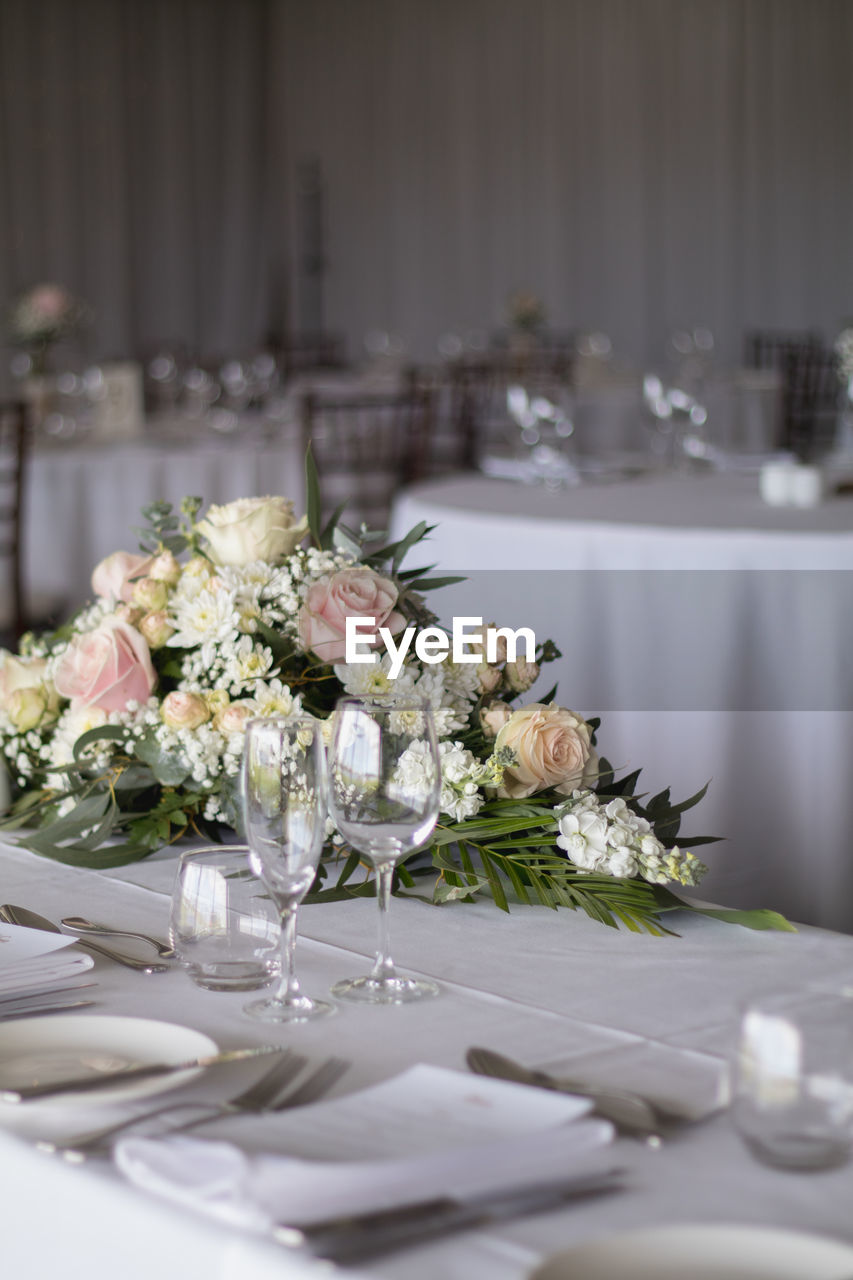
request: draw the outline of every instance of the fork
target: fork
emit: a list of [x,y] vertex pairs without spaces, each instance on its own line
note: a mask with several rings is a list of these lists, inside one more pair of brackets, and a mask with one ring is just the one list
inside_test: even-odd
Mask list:
[[[273,1113],[308,1104],[321,1098],[349,1069],[350,1063],[345,1059],[329,1058],[312,1071],[301,1084],[277,1097],[282,1088],[294,1082],[308,1060],[289,1051],[285,1060],[279,1063],[249,1089],[228,1102],[219,1104],[194,1104],[215,1107],[212,1114],[204,1115],[171,1127],[167,1134],[184,1133],[209,1122],[239,1112],[260,1112]],[[52,1147],[71,1163],[81,1163],[88,1155],[108,1154],[110,1138],[141,1121],[150,1119],[178,1106],[174,1106],[100,1130]]]
[[36,1144],[40,1150],[53,1154],[60,1154],[70,1162],[81,1162],[87,1155],[98,1154],[107,1149],[109,1139],[129,1128],[175,1111],[202,1107],[209,1113],[195,1118],[175,1127],[170,1132],[180,1131],[240,1111],[262,1111],[272,1103],[283,1087],[294,1081],[306,1064],[307,1059],[288,1050],[253,1084],[230,1099],[222,1102],[186,1101],[170,1103],[155,1110],[131,1117],[117,1123],[58,1142],[40,1141]]

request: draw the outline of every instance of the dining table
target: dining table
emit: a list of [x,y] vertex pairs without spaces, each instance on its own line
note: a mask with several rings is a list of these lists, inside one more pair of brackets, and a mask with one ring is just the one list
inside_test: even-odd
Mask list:
[[[601,717],[597,749],[623,773],[640,767],[639,791],[650,795],[671,786],[673,799],[687,799],[709,783],[704,800],[683,817],[680,837],[717,836],[723,842],[696,849],[712,869],[703,883],[712,897],[731,905],[772,907],[814,924],[853,932],[853,872],[848,835],[853,826],[853,663],[849,640],[853,626],[853,500],[848,487],[830,484],[824,502],[809,508],[767,505],[761,498],[758,472],[753,469],[664,468],[614,454],[579,469],[579,483],[530,483],[471,472],[414,486],[398,495],[391,522],[394,538],[422,523],[429,531],[408,560],[465,579],[431,594],[431,605],[445,622],[459,615],[533,631],[538,642],[550,639],[559,651],[523,701],[552,697],[588,718]],[[504,475],[524,476],[523,459],[502,459]]]
[[[814,1233],[853,1245],[851,1165],[820,1172],[785,1171],[762,1164],[744,1147],[727,1107],[728,1069],[741,1008],[752,997],[777,989],[794,996],[828,983],[838,988],[853,981],[853,938],[804,925],[796,932],[755,931],[685,910],[666,917],[672,936],[657,937],[608,928],[582,914],[515,903],[507,914],[487,900],[434,905],[423,895],[394,898],[390,909],[395,957],[400,968],[439,983],[439,997],[406,1006],[340,1006],[335,1017],[283,1027],[260,1024],[242,1010],[251,993],[202,991],[177,964],[164,973],[141,975],[100,957],[88,975],[89,1014],[152,1019],[206,1033],[221,1049],[270,1043],[294,1049],[316,1064],[333,1054],[350,1065],[328,1097],[352,1094],[420,1063],[464,1072],[468,1048],[478,1044],[579,1078],[695,1105],[696,1120],[677,1124],[658,1137],[615,1136],[612,1155],[623,1172],[619,1190],[430,1240],[337,1272],[306,1254],[251,1231],[232,1227],[130,1184],[107,1157],[71,1164],[36,1147],[37,1139],[66,1137],[141,1109],[141,1103],[0,1104],[2,1254],[5,1274],[48,1276],[70,1268],[94,1280],[150,1280],[151,1275],[178,1274],[185,1280],[253,1280],[335,1274],[390,1280],[528,1280],[542,1260],[573,1245],[644,1227],[684,1224],[741,1224]],[[166,937],[178,849],[164,848],[142,861],[102,871],[50,862],[27,850],[25,831],[0,842],[2,897],[54,920],[80,914],[118,928]],[[298,964],[304,990],[323,995],[334,981],[368,964],[373,954],[376,904],[367,896],[301,907]],[[276,1133],[285,1113],[222,1119],[195,1130],[195,1139],[233,1143],[248,1153],[286,1151]],[[261,1063],[218,1066],[182,1088],[182,1098],[223,1097],[261,1073]],[[0,1021],[0,1061],[13,1023]],[[44,1022],[57,1028],[80,1013]]]

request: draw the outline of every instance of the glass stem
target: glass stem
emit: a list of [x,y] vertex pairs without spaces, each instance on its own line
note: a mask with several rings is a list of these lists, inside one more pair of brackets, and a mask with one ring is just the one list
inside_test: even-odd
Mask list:
[[375,964],[371,974],[373,980],[383,982],[393,979],[396,975],[393,961],[390,954],[389,911],[394,870],[396,859],[375,860],[376,893],[379,912],[378,933],[378,943]]
[[297,905],[280,908],[281,932],[281,979],[277,993],[277,1000],[288,1003],[300,996],[300,986],[295,974],[295,951],[297,932]]

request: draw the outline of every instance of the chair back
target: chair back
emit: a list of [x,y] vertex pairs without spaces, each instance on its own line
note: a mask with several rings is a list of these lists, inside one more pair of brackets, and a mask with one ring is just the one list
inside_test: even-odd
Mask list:
[[825,453],[832,447],[837,427],[841,387],[837,358],[834,352],[819,348],[805,346],[792,349],[786,356],[784,364],[783,409],[783,445],[805,460],[811,460]]
[[23,584],[21,546],[25,460],[27,441],[27,410],[23,401],[0,402],[0,557],[4,564],[4,579],[0,588],[0,626],[5,643],[14,644],[26,628],[26,612]]
[[507,389],[517,383],[527,390],[546,394],[569,391],[573,384],[574,352],[566,348],[532,347],[528,350],[494,351],[477,358],[463,357],[450,364],[447,375],[449,386],[448,404],[460,466],[476,467],[483,452],[492,443],[504,445],[517,434],[517,429],[507,424]]
[[348,502],[343,521],[356,526],[362,521],[375,528],[386,529],[393,498],[401,487],[420,479],[425,471],[432,424],[432,396],[429,390],[413,382],[398,392],[369,392],[338,397],[309,392],[302,399],[302,427],[305,447],[310,444],[321,482],[324,521],[344,501]]
[[772,329],[773,330],[753,330],[746,332],[744,340],[744,363],[746,367],[757,369],[778,369],[783,372],[787,360],[793,355],[804,350],[820,350],[824,346],[821,334],[813,329],[800,331]]

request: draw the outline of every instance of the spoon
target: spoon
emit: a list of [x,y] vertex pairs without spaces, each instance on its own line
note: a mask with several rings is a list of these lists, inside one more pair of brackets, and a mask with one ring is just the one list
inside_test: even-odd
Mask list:
[[115,936],[139,939],[148,943],[155,948],[159,956],[164,959],[174,959],[176,955],[175,950],[170,946],[146,934],[127,930],[113,928],[90,921],[82,917],[64,917],[60,923],[64,928],[77,932],[92,933],[100,935]]
[[513,1060],[488,1049],[476,1048],[469,1049],[466,1060],[470,1069],[479,1074],[544,1088],[559,1092],[571,1093],[590,1099],[597,1114],[608,1119],[621,1130],[655,1137],[660,1127],[662,1116],[649,1102],[635,1094],[611,1089],[592,1089],[573,1081],[560,1079],[545,1072],[526,1068]]
[[[10,904],[2,904],[0,908],[0,920],[9,924],[32,928],[52,933],[62,934],[62,930],[50,921],[36,913],[27,909]],[[99,943],[77,939],[78,943],[85,949],[104,956],[131,969],[147,973],[168,972],[169,966],[162,964],[150,964],[125,955]]]

